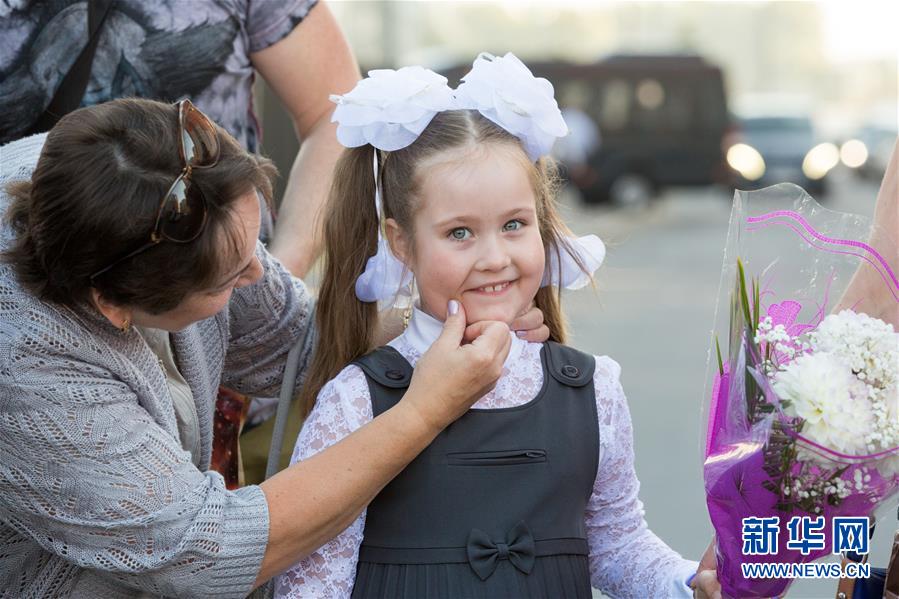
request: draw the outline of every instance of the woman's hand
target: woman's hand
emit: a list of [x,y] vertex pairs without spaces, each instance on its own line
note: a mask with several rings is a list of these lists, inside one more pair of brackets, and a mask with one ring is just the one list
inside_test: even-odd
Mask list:
[[[523,312],[513,321],[509,327],[518,337],[527,341],[532,342],[541,343],[549,339],[549,329],[544,323],[544,316],[541,310],[532,302],[524,312]],[[483,330],[479,321],[468,326],[465,331],[464,340],[469,342],[477,337]]]
[[689,586],[694,590],[694,599],[722,599],[721,586],[717,578],[717,562],[715,550],[715,546],[716,542],[714,536],[701,559],[696,573]]
[[458,302],[452,299],[441,335],[417,363],[409,389],[402,401],[410,404],[433,431],[440,431],[460,416],[475,402],[493,388],[501,374],[503,365],[511,345],[509,327],[504,323],[492,321],[483,321],[467,327],[474,333],[471,343],[463,344],[463,335],[466,331],[464,307]]

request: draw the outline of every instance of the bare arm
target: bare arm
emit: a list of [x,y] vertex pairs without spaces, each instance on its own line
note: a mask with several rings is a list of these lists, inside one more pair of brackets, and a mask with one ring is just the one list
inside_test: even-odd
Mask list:
[[[896,251],[899,246],[899,138],[884,176],[876,202],[874,218],[875,228],[869,242],[887,261],[893,271],[899,273],[899,256]],[[866,313],[892,324],[895,329],[899,330],[899,305],[885,286],[883,280],[876,270],[869,263],[863,263],[856,272],[834,311],[849,308],[861,301]]]
[[346,528],[383,487],[411,461],[444,427],[464,413],[474,402],[495,385],[510,347],[509,328],[501,323],[486,323],[480,336],[470,344],[461,345],[465,324],[464,310],[460,308],[459,313],[446,319],[443,333],[417,364],[409,389],[399,404],[343,440],[310,459],[293,465],[261,485],[268,503],[270,528],[268,544],[256,582],[257,586],[292,565]]
[[333,106],[328,95],[348,92],[360,78],[359,68],[341,31],[327,5],[320,1],[287,37],[267,48],[251,55],[253,65],[271,87],[291,116],[298,136],[302,144],[290,171],[270,251],[296,276],[304,277],[320,252],[320,210],[327,196],[334,166],[342,150],[336,138],[336,126],[329,121]]

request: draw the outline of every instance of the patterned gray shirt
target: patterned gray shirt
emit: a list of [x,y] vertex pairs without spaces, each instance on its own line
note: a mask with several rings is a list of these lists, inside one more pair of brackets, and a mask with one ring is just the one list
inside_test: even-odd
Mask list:
[[[255,74],[249,55],[267,48],[287,36],[308,13],[317,0],[115,0],[102,28],[88,86],[82,104],[86,106],[130,95],[172,102],[186,96],[252,152],[257,151],[261,131],[253,110],[251,89]],[[49,104],[64,76],[87,43],[88,2],[84,0],[7,0],[0,3],[0,144],[23,136]]]

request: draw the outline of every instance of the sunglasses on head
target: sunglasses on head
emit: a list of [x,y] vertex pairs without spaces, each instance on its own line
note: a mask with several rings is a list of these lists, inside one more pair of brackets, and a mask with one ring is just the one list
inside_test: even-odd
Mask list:
[[179,122],[179,151],[183,168],[160,201],[154,226],[146,243],[91,275],[90,279],[92,283],[96,278],[124,262],[164,241],[179,243],[188,243],[198,238],[205,228],[207,213],[206,201],[199,189],[191,187],[191,176],[194,169],[208,168],[217,165],[220,153],[219,141],[216,128],[212,121],[185,98],[177,103]]

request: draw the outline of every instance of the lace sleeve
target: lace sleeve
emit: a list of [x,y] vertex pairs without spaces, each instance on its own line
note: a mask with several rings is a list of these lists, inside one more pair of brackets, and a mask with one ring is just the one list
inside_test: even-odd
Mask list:
[[648,529],[644,516],[643,503],[638,499],[639,484],[634,467],[632,424],[624,393],[619,380],[621,367],[608,357],[597,358],[594,378],[600,439],[600,458],[597,476],[585,516],[590,552],[589,559],[592,585],[613,597],[693,597],[685,582],[696,569],[697,564],[684,559]]
[[[339,441],[372,420],[372,410],[367,380],[358,366],[349,366],[323,388],[298,438],[291,460],[291,464],[307,459]],[[336,598],[349,597],[353,589],[359,548],[362,542],[366,513],[364,509],[359,517],[344,531],[277,578],[275,585],[275,596],[281,598]]]

